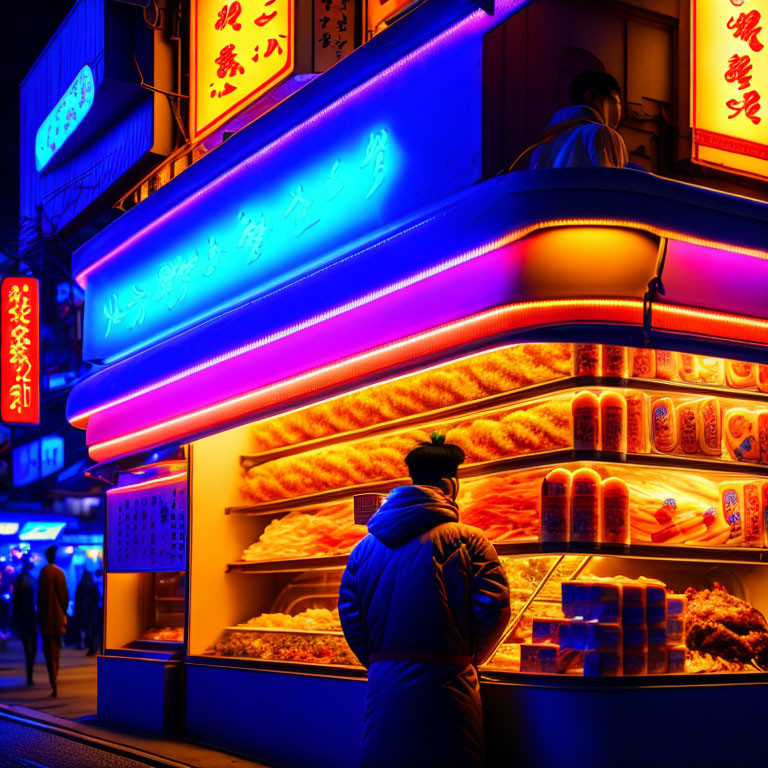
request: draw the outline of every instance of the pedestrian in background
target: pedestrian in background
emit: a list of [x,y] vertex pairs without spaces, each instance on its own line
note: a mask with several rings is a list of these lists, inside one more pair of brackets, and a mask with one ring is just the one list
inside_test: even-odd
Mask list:
[[22,643],[24,651],[28,686],[33,686],[33,672],[37,648],[37,624],[35,606],[35,587],[30,572],[33,566],[25,556],[22,567],[22,571],[16,579],[13,586],[11,622],[12,629],[16,631]]
[[62,636],[65,632],[67,620],[67,607],[69,598],[65,574],[55,563],[57,547],[53,545],[44,551],[48,563],[40,572],[37,603],[39,624],[42,637],[42,646],[46,661],[53,697],[57,697],[57,681],[62,640]]
[[74,606],[74,617],[77,628],[77,647],[81,648],[81,638],[84,633],[87,652],[86,656],[93,656],[96,652],[96,632],[99,598],[99,592],[90,571],[85,569],[76,588]]

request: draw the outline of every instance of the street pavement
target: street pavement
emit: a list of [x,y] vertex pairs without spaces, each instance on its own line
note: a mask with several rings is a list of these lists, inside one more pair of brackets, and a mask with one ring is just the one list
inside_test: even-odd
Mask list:
[[20,642],[11,639],[4,648],[0,645],[0,768],[176,768],[267,768],[262,765],[235,756],[182,741],[156,737],[100,725],[96,717],[96,657],[87,657],[84,650],[62,649],[57,698],[51,697],[43,655],[39,648],[34,673],[34,686],[27,687],[23,651]]

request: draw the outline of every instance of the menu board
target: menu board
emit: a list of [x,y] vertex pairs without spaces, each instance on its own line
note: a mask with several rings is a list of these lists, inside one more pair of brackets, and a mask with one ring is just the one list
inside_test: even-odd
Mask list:
[[181,571],[186,570],[186,553],[188,512],[186,475],[165,482],[161,480],[113,489],[107,492],[107,571],[112,572],[136,572]]
[[314,27],[314,72],[324,72],[347,55],[354,49],[355,33],[357,23],[356,10],[356,3],[352,0],[315,0]]

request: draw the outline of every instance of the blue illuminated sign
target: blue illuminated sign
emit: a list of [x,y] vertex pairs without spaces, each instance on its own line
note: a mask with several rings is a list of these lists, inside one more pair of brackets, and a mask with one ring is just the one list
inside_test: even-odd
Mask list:
[[93,104],[95,91],[93,73],[89,65],[84,65],[57,104],[38,129],[35,144],[35,160],[38,173],[44,169],[66,141],[73,135]]
[[159,336],[165,336],[217,310],[237,304],[323,262],[341,237],[375,226],[380,219],[380,209],[391,192],[402,162],[395,136],[385,127],[377,126],[318,155],[314,162],[299,170],[267,167],[227,194],[198,204],[194,222],[173,228],[173,236],[142,260],[117,261],[89,276],[87,285],[86,320],[90,355],[103,358],[141,346]]
[[40,454],[39,450],[40,444],[39,439],[13,449],[12,458],[13,485],[17,487],[23,486],[33,482],[40,478]]
[[50,541],[55,540],[66,526],[66,522],[57,523],[49,522],[41,522],[37,523],[25,523],[19,534],[19,541]]
[[64,439],[58,435],[49,435],[13,449],[13,482],[15,486],[23,486],[54,473],[64,467],[65,452]]
[[[260,302],[285,290],[285,308],[297,311],[288,298],[288,287],[363,248],[424,208],[476,182],[481,175],[483,33],[501,20],[470,11],[464,0],[422,5],[419,12],[426,26],[415,24],[414,36],[378,36],[223,143],[146,200],[126,212],[73,253],[73,273],[86,292],[83,356],[90,361],[113,363],[250,302],[256,313]],[[522,0],[506,0],[506,14]],[[258,319],[258,328],[276,319],[271,316]],[[451,19],[451,33],[442,34]]]
[[50,435],[40,439],[40,476],[45,477],[54,473],[63,468],[65,454],[63,437],[58,435]]

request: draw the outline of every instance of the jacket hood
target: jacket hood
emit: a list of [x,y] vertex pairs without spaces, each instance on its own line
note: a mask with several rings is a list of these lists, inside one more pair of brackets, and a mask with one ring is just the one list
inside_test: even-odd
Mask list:
[[380,509],[375,514],[368,523],[369,532],[387,546],[391,548],[399,547],[435,526],[445,523],[458,521],[458,504],[435,487],[410,485],[397,487],[391,492]]
[[586,105],[573,105],[561,109],[556,112],[552,118],[548,127],[553,127],[565,122],[575,121],[596,123],[604,125],[605,123],[601,115],[594,109]]

